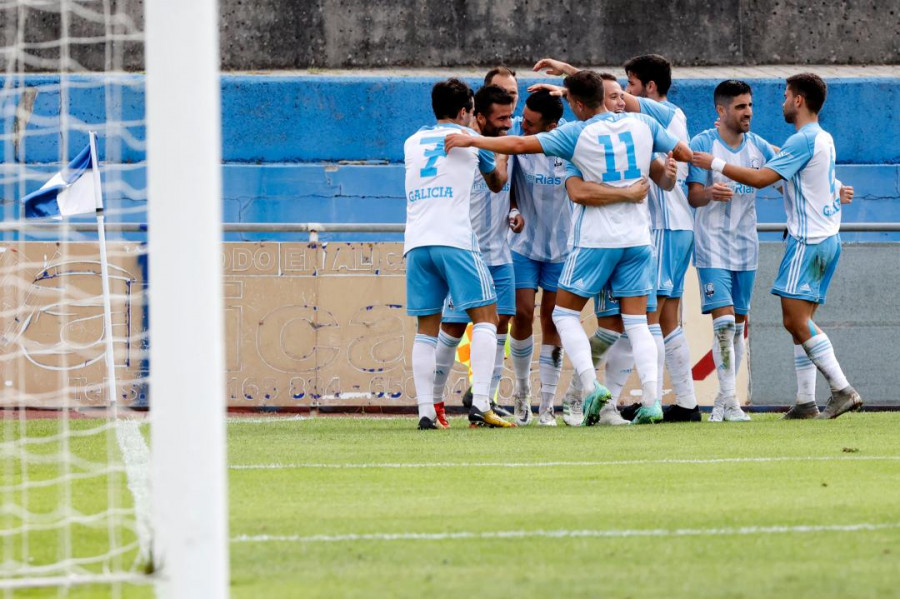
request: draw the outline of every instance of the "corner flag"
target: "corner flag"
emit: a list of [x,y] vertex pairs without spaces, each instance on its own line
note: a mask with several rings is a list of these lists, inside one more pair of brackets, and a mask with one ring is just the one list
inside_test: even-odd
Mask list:
[[99,179],[97,168],[91,142],[64,169],[56,174],[39,189],[23,198],[26,218],[40,217],[67,216],[93,212],[102,206],[101,195],[98,191]]

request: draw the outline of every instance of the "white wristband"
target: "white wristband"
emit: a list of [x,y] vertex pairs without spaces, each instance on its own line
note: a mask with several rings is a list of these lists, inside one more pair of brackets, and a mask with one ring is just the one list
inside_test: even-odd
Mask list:
[[711,163],[711,170],[721,173],[723,173],[724,168],[727,163],[723,159],[719,158],[714,158]]
[[519,215],[520,211],[516,208],[514,208],[509,211],[508,218],[512,219]]

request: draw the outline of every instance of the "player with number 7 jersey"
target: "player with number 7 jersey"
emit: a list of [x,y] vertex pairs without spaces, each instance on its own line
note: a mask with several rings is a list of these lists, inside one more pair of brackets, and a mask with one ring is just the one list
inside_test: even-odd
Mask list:
[[[601,409],[611,395],[597,382],[588,340],[580,322],[580,313],[587,300],[599,294],[607,282],[620,302],[625,328],[631,340],[643,390],[642,405],[637,420],[658,421],[663,418],[657,391],[657,348],[647,324],[646,307],[648,295],[656,290],[651,271],[650,215],[645,201],[634,203],[617,203],[602,205],[577,204],[570,244],[572,250],[563,267],[553,319],[586,396],[584,400],[585,426],[597,423]],[[579,120],[535,136],[491,138],[451,135],[446,138],[445,148],[476,147],[506,154],[541,153],[571,161],[568,176],[582,179],[587,184],[624,187],[648,176],[654,152],[672,153],[676,160],[689,161],[691,150],[646,115],[608,113],[604,105],[603,81],[596,72],[581,71],[567,77],[564,82],[570,107]]]

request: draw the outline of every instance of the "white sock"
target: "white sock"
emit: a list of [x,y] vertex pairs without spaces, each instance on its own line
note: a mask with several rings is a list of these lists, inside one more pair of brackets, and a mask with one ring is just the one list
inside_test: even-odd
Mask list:
[[664,378],[665,356],[665,346],[661,326],[658,324],[647,325],[656,345],[657,355],[657,371],[658,375],[657,388],[657,399],[662,400],[664,392],[663,390]]
[[746,351],[746,344],[744,339],[745,323],[735,323],[734,350],[735,374],[737,376]]
[[521,340],[510,337],[510,354],[516,379],[515,394],[521,394],[530,395],[531,390],[530,381],[530,372],[534,346],[534,339],[533,335],[525,339]]
[[427,417],[434,420],[436,416],[433,399],[433,382],[435,370],[435,355],[438,339],[424,334],[416,334],[412,350],[412,364],[414,383],[417,399],[419,417]]
[[436,402],[443,401],[445,385],[449,375],[455,362],[456,352],[461,339],[449,335],[442,330],[439,333],[436,351],[436,363],[435,368],[433,397]]
[[472,371],[473,404],[478,410],[486,411],[490,409],[489,393],[496,355],[496,342],[497,336],[496,327],[493,323],[482,322],[474,325],[471,342],[470,362]]
[[622,315],[624,326],[632,345],[635,364],[642,383],[642,404],[648,407],[653,406],[658,399],[658,362],[659,354],[656,344],[648,326],[646,315]]
[[[619,337],[620,333],[602,327],[598,327],[589,340],[591,351],[591,357],[595,370],[598,368],[603,358]],[[579,377],[571,377],[569,389],[579,394],[582,390],[581,381]]]
[[697,406],[697,402],[694,389],[690,353],[683,327],[678,326],[664,339],[666,368],[669,372],[676,396],[675,403],[683,408],[692,409]]
[[822,373],[828,381],[833,391],[839,391],[845,389],[849,384],[836,358],[833,348],[829,339],[826,334],[823,332],[812,337],[802,344],[809,358]]
[[553,405],[555,395],[561,372],[563,351],[561,347],[552,345],[541,345],[539,364],[539,370],[541,386],[541,397],[540,410],[544,410]]
[[713,342],[712,351],[717,374],[719,381],[719,393],[725,401],[726,405],[730,406],[735,402],[736,388],[734,345],[735,327],[735,320],[733,315],[724,315],[713,320]]
[[627,334],[623,334],[619,338],[610,348],[607,353],[605,369],[605,384],[611,393],[613,402],[617,402],[625,385],[633,370],[634,360],[631,343]]
[[816,379],[817,371],[815,364],[808,357],[803,345],[794,345],[794,349],[795,369],[798,389],[796,399],[796,404],[802,404],[811,402],[815,402]]
[[580,313],[573,310],[563,308],[556,306],[553,312],[553,320],[562,341],[563,347],[571,362],[576,374],[580,379],[582,394],[593,391],[596,376],[591,357],[591,351],[589,342],[580,322]]
[[492,402],[495,402],[497,397],[497,391],[502,375],[504,365],[505,349],[507,334],[497,334],[497,345],[494,366],[489,393],[489,397]]

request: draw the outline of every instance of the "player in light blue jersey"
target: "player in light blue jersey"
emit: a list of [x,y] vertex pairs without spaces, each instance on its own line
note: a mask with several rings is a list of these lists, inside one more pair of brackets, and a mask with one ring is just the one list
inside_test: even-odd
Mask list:
[[[720,387],[709,422],[744,421],[751,419],[741,409],[736,396],[736,375],[745,352],[744,333],[758,261],[758,240],[755,202],[757,189],[751,186],[733,182],[721,174],[691,166],[688,177],[689,201],[695,209],[694,248],[694,264],[698,272],[703,313],[712,315],[714,332],[712,350]],[[749,131],[753,112],[752,89],[744,81],[728,80],[719,83],[714,92],[714,103],[718,116],[717,127],[700,133],[691,140],[691,149],[696,152],[704,152],[740,167],[758,169],[774,157],[775,153],[768,142]]]
[[[510,181],[499,191],[490,190],[482,177],[476,177],[471,191],[470,218],[483,259],[488,268],[498,296],[498,311],[499,319],[494,370],[492,374],[489,396],[493,401],[501,376],[509,321],[516,312],[514,272],[507,234],[511,226],[515,232],[521,231],[524,223],[520,215],[513,226],[510,222]],[[454,305],[449,297],[443,315],[436,360],[436,372],[433,394],[437,401],[439,421],[443,418],[443,396],[448,374],[455,360],[456,350],[470,320],[465,310]],[[499,86],[487,85],[479,89],[475,96],[475,124],[484,136],[504,136],[512,124],[513,98]],[[509,415],[494,405],[493,410],[500,415]],[[498,158],[506,168],[506,155]]]
[[[580,205],[576,206],[571,241],[572,250],[564,265],[553,319],[565,349],[587,393],[585,400],[585,425],[594,424],[610,393],[596,381],[589,344],[580,323],[580,309],[609,282],[622,305],[623,321],[633,345],[638,372],[641,377],[645,403],[636,417],[637,422],[661,421],[662,414],[657,395],[657,375],[655,345],[647,325],[646,310],[647,296],[654,288],[649,267],[651,258],[649,223],[649,213],[644,203],[617,203],[606,205]],[[564,80],[570,107],[579,120],[535,136],[492,138],[452,135],[444,139],[446,149],[472,146],[508,154],[542,153],[570,160],[572,179],[583,179],[582,184],[605,184],[617,187],[625,187],[648,176],[654,153],[674,151],[674,158],[684,161],[691,157],[689,147],[669,134],[654,119],[641,115],[620,115],[608,113],[603,103],[603,85],[598,73],[581,71]]]
[[[847,380],[835,356],[830,340],[812,320],[818,306],[825,303],[826,293],[840,256],[841,244],[839,233],[842,203],[850,203],[853,195],[852,187],[842,185],[835,177],[835,151],[832,137],[819,126],[818,115],[825,101],[827,90],[825,82],[815,74],[805,73],[787,78],[783,111],[786,122],[794,124],[796,130],[773,159],[760,169],[738,167],[708,153],[695,153],[693,165],[723,174],[731,180],[760,189],[783,180],[788,232],[785,255],[771,293],[781,297],[783,324],[793,337],[795,364],[798,381],[797,403],[786,414],[786,419],[835,418],[862,405],[860,396]],[[810,363],[822,373],[831,385],[832,396],[821,414],[815,403],[815,372]]]
[[407,139],[404,145],[406,177],[407,214],[404,250],[407,266],[407,311],[418,319],[418,328],[412,351],[412,362],[421,429],[436,429],[438,425],[433,400],[436,349],[444,299],[449,293],[458,307],[465,309],[475,324],[472,341],[473,401],[468,420],[475,425],[510,426],[491,410],[488,395],[495,354],[497,317],[495,288],[477,246],[469,214],[471,186],[479,170],[492,188],[499,189],[506,183],[506,173],[495,167],[493,154],[461,150],[445,152],[444,137],[455,131],[474,136],[478,134],[468,128],[473,112],[473,94],[466,84],[456,79],[436,83],[432,91],[432,106],[437,122],[436,126],[424,127]]

